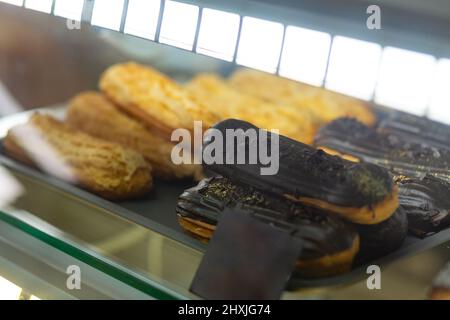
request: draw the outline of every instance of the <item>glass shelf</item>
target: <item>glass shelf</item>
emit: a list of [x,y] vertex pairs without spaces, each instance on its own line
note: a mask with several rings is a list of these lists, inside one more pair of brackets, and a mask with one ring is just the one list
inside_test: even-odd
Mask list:
[[[126,293],[132,289],[150,298],[163,299],[195,299],[199,298],[189,293],[189,286],[201,259],[201,253],[176,241],[117,216],[103,209],[89,203],[81,201],[64,192],[17,173],[12,173],[25,190],[22,196],[10,206],[2,208],[0,214],[0,226],[2,230],[2,237],[22,248],[26,248],[36,256],[43,258],[48,263],[48,257],[53,256],[53,264],[58,264],[61,273],[71,264],[83,264],[83,274],[95,272],[95,276],[90,276],[90,286],[99,291],[113,282],[122,283],[121,298],[135,298],[135,292]],[[425,297],[428,287],[436,273],[450,258],[450,242],[435,248],[393,263],[382,270],[383,274],[383,290],[379,292],[368,290],[364,280],[343,286],[325,288],[305,289],[284,293],[283,299],[322,298],[359,298],[376,299],[389,298],[420,299]],[[0,261],[0,276],[4,266]],[[99,281],[100,277],[107,277],[103,282]],[[45,274],[51,271],[46,270],[40,271]],[[68,298],[64,293],[60,298]],[[4,233],[5,225],[9,231]]]

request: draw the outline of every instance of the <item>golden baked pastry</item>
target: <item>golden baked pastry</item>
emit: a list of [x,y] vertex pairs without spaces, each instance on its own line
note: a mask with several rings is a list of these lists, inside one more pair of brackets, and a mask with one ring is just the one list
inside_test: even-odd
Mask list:
[[234,73],[227,82],[237,90],[244,93],[249,94],[269,102],[285,104],[301,109],[306,109],[313,113],[317,118],[326,123],[341,117],[352,117],[369,126],[373,125],[376,121],[376,117],[368,104],[360,100],[321,88],[309,85],[255,70],[245,69],[241,69]]
[[154,175],[166,179],[193,177],[202,167],[195,165],[174,165],[171,159],[171,153],[174,145],[151,132],[140,122],[122,112],[109,100],[100,93],[94,92],[86,92],[80,94],[73,98],[69,105],[67,113],[66,122],[73,127],[96,137],[109,141],[114,142],[135,150],[142,154],[152,165]]
[[102,76],[100,82],[100,88],[104,94],[126,112],[144,122],[147,127],[166,138],[170,137],[174,129],[182,128],[193,130],[194,120],[203,121],[204,127],[208,128],[220,120],[214,113],[192,100],[177,83],[152,68],[134,63],[117,64],[109,68]]
[[27,164],[35,166],[47,173],[82,187],[105,198],[114,199],[123,199],[141,196],[150,190],[152,185],[151,167],[139,153],[116,144],[97,139],[74,129],[48,115],[35,114],[26,124],[16,126],[9,131],[4,141],[4,146],[8,155]]
[[274,129],[279,130],[281,134],[291,138],[308,144],[312,142],[316,129],[316,125],[311,114],[308,110],[304,110],[283,105],[266,102],[253,96],[237,91],[217,75],[209,74],[200,74],[190,81],[185,87],[188,93],[197,101],[201,102],[206,107],[220,116],[221,120],[224,120],[232,118],[247,121],[261,128],[269,130]]

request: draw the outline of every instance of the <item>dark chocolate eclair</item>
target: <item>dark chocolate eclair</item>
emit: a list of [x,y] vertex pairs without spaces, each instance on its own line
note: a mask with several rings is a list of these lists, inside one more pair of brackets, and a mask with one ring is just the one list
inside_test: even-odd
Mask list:
[[375,130],[366,126],[354,119],[346,118],[341,118],[330,123],[320,129],[316,135],[314,143],[317,147],[322,149],[331,154],[337,154],[350,160],[356,161],[360,160],[382,166],[392,171],[402,175],[420,177],[428,174],[450,182],[450,149],[444,149],[422,143],[407,141],[403,138],[393,134],[379,133]]
[[409,178],[402,176],[396,176],[395,180],[399,187],[399,200],[400,204],[406,211],[408,216],[410,232],[420,237],[425,237],[440,231],[450,226],[450,184],[446,182],[427,175],[421,179]]
[[323,277],[350,271],[353,260],[359,249],[359,238],[353,226],[337,217],[326,214],[318,209],[304,206],[277,196],[261,192],[252,187],[233,183],[228,179],[221,177],[214,177],[201,181],[199,185],[184,192],[179,198],[176,210],[179,218],[180,225],[188,232],[202,239],[209,240],[214,231],[221,212],[227,207],[239,206],[239,210],[248,214],[261,221],[301,239],[303,244],[303,249],[297,263],[297,271],[304,277]]
[[388,219],[376,225],[355,225],[358,231],[360,238],[360,250],[356,258],[355,264],[366,263],[370,261],[381,257],[396,250],[401,246],[407,235],[408,231],[408,219],[405,210],[400,206],[393,215]]
[[414,141],[418,143],[423,143],[445,149],[450,149],[450,126],[422,117],[398,111],[379,123],[379,131],[385,133],[391,133],[404,138],[409,141]]
[[[282,195],[289,199],[320,208],[339,215],[354,223],[367,224],[377,224],[389,218],[398,207],[398,197],[397,190],[388,171],[378,166],[367,163],[355,163],[336,156],[329,155],[323,151],[282,136],[262,130],[246,122],[230,119],[219,123],[212,128],[220,132],[224,138],[229,131],[236,132],[237,139],[225,139],[223,151],[223,159],[227,159],[227,153],[231,150],[246,150],[247,159],[249,154],[258,154],[258,150],[251,150],[258,146],[261,153],[261,141],[266,142],[270,146],[278,146],[271,150],[271,159],[278,162],[279,169],[275,174],[269,175],[262,174],[262,169],[267,167],[263,162],[240,164],[236,162],[204,164],[205,168],[239,183],[248,184],[266,192]],[[204,146],[205,150],[216,144],[218,135],[215,131],[205,133]]]

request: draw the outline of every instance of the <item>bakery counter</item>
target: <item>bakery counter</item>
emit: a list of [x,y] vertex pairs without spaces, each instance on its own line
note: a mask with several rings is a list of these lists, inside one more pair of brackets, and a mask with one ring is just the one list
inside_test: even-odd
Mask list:
[[[66,193],[41,184],[29,178],[17,174],[13,176],[24,186],[24,193],[13,206],[2,207],[0,215],[2,258],[0,264],[0,274],[42,299],[52,299],[93,298],[97,299],[124,298],[142,299],[153,298],[196,298],[187,291],[201,258],[201,253],[153,231],[126,220],[92,204],[80,201]],[[332,287],[301,289],[283,294],[285,299],[425,299],[432,279],[450,258],[450,242],[397,261],[382,269],[381,290],[369,290],[366,285],[366,279]],[[81,267],[81,291],[71,291],[66,288],[67,268],[74,265]]]
[[[2,275],[6,274],[14,277],[14,281],[23,287],[32,286],[28,290],[43,298],[162,298],[195,298],[188,289],[202,256],[201,252],[150,229],[116,215],[94,204],[81,200],[66,192],[42,183],[37,180],[19,173],[10,172],[13,179],[21,185],[22,193],[12,204],[2,207],[0,217],[2,246],[9,246],[9,251],[5,249],[0,268]],[[313,288],[301,288],[284,294],[284,299],[326,299],[330,298],[361,299],[425,299],[432,280],[438,271],[450,258],[450,242],[399,260],[382,267],[381,290],[368,290],[365,279],[355,280],[336,286]],[[74,293],[66,288],[66,269],[74,265],[79,266],[81,270],[82,290]],[[29,270],[18,273],[15,267],[11,273],[13,263]],[[36,283],[42,283],[43,279],[50,283],[36,288]],[[24,262],[24,254],[29,259],[33,259],[34,263]],[[14,249],[22,254],[9,254]],[[20,275],[26,271],[27,277]]]
[[[64,255],[77,260],[67,263],[57,260],[63,271],[72,265],[80,265],[82,281],[85,273],[84,268],[93,269],[112,279],[128,286],[149,297],[168,299],[169,298],[193,298],[187,290],[201,257],[200,253],[158,233],[122,218],[90,203],[82,201],[65,192],[48,186],[21,174],[13,173],[11,177],[22,186],[22,193],[14,203],[1,209],[0,218],[3,225],[14,228],[28,237],[27,243],[34,242],[52,248],[50,255]],[[64,285],[67,277],[62,277],[60,285]],[[2,237],[7,236],[2,232]]]

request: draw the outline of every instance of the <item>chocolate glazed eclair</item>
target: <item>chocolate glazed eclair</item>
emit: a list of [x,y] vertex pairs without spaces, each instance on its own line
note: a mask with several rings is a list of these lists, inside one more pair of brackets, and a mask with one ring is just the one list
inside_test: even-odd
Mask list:
[[[219,123],[214,126],[225,138],[227,130],[239,130],[242,134],[240,139],[227,139],[226,144],[223,149],[225,160],[227,150],[234,150],[235,145],[238,149],[245,149],[248,155],[251,146],[257,145],[262,131],[266,134],[268,145],[271,145],[271,139],[276,136],[279,140],[279,171],[274,175],[261,175],[261,169],[266,167],[260,163],[256,164],[215,164],[203,165],[206,169],[218,174],[229,178],[238,183],[244,183],[255,187],[262,191],[283,196],[288,199],[319,208],[338,215],[352,222],[359,224],[377,224],[388,219],[398,207],[398,191],[389,173],[384,169],[376,165],[365,163],[355,163],[336,156],[329,155],[322,151],[280,135],[270,134],[244,121],[231,119]],[[207,132],[204,141],[205,148],[216,140],[216,136]],[[254,130],[259,133],[255,135],[246,135],[247,130]]]
[[422,238],[440,231],[450,226],[450,184],[444,181],[435,178],[431,176],[426,176],[422,179],[410,178],[403,176],[396,176],[395,181],[399,187],[399,198],[400,204],[406,211],[408,216],[410,232]]
[[399,111],[396,111],[380,123],[378,127],[380,132],[385,133],[394,134],[403,138],[409,141],[413,141],[419,144],[425,143],[425,144],[444,149],[450,149],[449,140],[450,142],[450,126],[442,123],[431,120],[427,118],[414,115]]
[[393,215],[388,219],[378,224],[372,225],[355,225],[360,237],[360,250],[355,260],[356,265],[366,263],[383,256],[398,249],[403,244],[408,232],[408,218],[405,211],[402,207],[399,207]]
[[412,177],[422,177],[428,174],[443,180],[450,181],[450,149],[436,147],[426,143],[418,143],[394,134],[381,133],[364,125],[356,120],[348,118],[341,118],[321,128],[316,135],[314,145],[330,154],[334,154],[353,161],[362,161],[378,165],[399,174]]
[[326,214],[321,210],[295,203],[280,197],[258,191],[247,185],[233,183],[228,179],[221,177],[214,177],[202,181],[199,185],[184,192],[179,198],[176,210],[178,215],[180,225],[189,233],[203,240],[209,240],[212,236],[221,212],[227,207],[239,206],[241,211],[284,231],[302,240],[304,246],[297,264],[297,272],[303,277],[321,277],[334,275],[349,271],[352,265],[353,260],[359,249],[359,238],[353,226],[337,217]]

